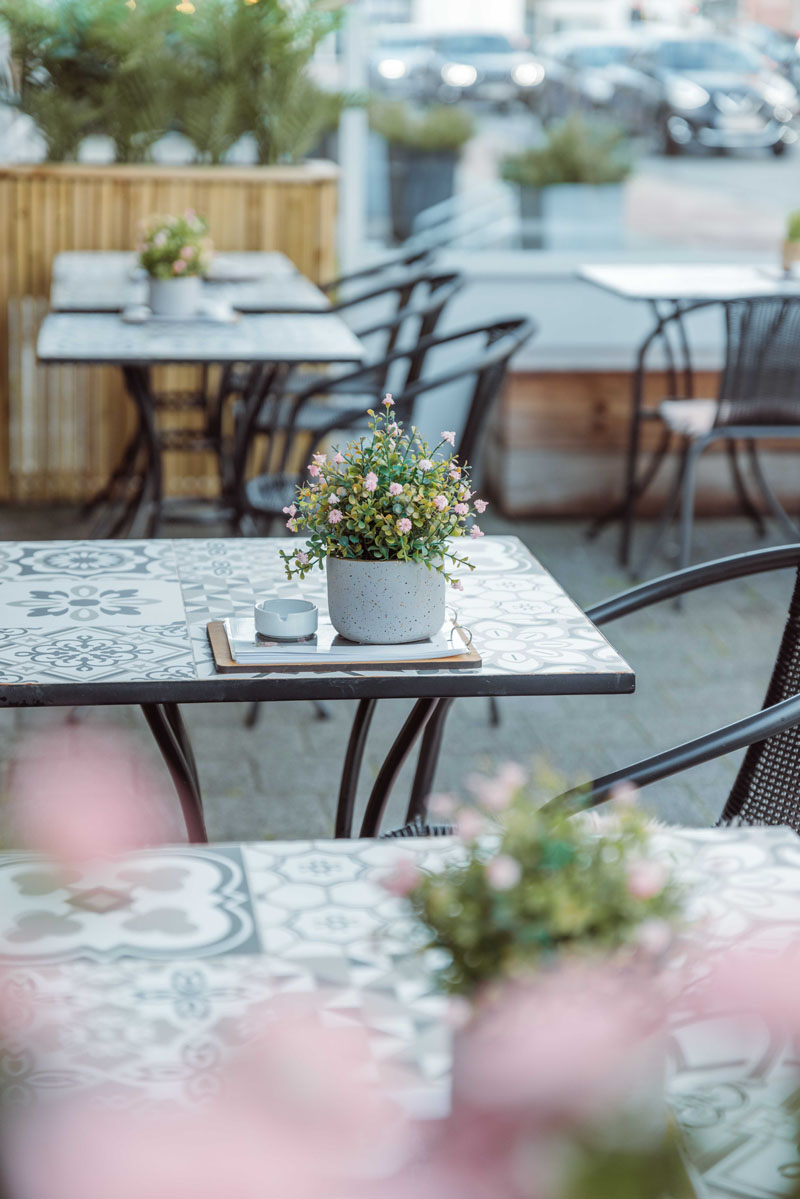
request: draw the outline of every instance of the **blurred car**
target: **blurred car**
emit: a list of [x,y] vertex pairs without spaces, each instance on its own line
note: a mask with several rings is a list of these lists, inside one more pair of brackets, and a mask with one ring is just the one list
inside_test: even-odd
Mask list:
[[500,105],[506,105],[519,100],[534,104],[536,91],[544,79],[544,69],[538,58],[503,34],[477,31],[459,32],[452,31],[441,34],[433,39],[436,55],[436,79],[431,82],[437,99],[448,102],[468,98],[484,100]]
[[677,34],[644,40],[630,60],[631,73],[627,81],[617,87],[616,110],[631,131],[654,133],[664,153],[672,156],[693,145],[714,149],[769,148],[777,156],[798,139],[794,124],[800,104],[796,88],[782,75],[765,64],[763,57],[748,45],[726,37]]
[[774,63],[776,68],[790,80],[796,87],[800,87],[800,41],[797,34],[777,29],[756,22],[748,21],[735,26],[734,35],[746,42]]
[[431,34],[427,31],[414,26],[401,24],[379,31],[375,44],[368,58],[368,81],[371,90],[404,99],[427,101],[432,99],[432,81],[438,82],[438,59]]
[[623,30],[578,31],[552,35],[537,46],[545,71],[538,111],[544,123],[565,117],[575,110],[584,112],[611,111],[615,110],[617,90],[620,85],[634,83],[636,76],[628,62],[639,41],[635,33]]

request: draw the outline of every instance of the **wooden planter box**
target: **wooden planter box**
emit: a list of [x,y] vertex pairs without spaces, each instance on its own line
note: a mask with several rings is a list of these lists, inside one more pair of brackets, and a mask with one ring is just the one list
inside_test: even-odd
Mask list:
[[[501,511],[507,516],[594,516],[622,495],[631,398],[631,375],[626,371],[587,371],[577,372],[511,372],[487,437],[486,468],[488,488]],[[724,453],[713,446],[700,458],[696,510],[699,515],[722,515],[739,511]],[[800,480],[797,469],[798,442],[758,443],[765,471],[791,512],[800,504]],[[638,506],[641,514],[658,515],[677,464],[668,460]],[[646,407],[653,407],[668,393],[666,375],[652,371],[647,380]],[[701,371],[696,374],[696,395],[715,396],[718,379],[716,372]],[[645,422],[642,441],[646,450],[657,445],[661,426],[656,422]]]
[[[52,261],[57,252],[69,250],[128,250],[134,246],[138,221],[154,213],[179,212],[190,206],[207,217],[216,247],[225,251],[276,250],[286,253],[303,273],[317,281],[334,275],[338,169],[331,163],[315,162],[296,167],[195,167],[44,165],[0,167],[0,501],[81,500],[103,485],[135,420],[123,390],[119,371],[107,368],[44,368],[36,365],[35,344],[39,325],[47,311]],[[170,494],[215,494],[217,481],[212,455],[167,454],[166,483]],[[168,368],[155,375],[158,387],[193,386],[198,374],[187,369]]]

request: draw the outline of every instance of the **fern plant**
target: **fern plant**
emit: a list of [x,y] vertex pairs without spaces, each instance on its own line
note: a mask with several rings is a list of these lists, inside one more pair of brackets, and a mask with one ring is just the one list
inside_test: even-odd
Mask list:
[[552,126],[544,143],[519,153],[506,156],[501,162],[501,177],[508,182],[539,188],[569,183],[598,184],[620,183],[629,176],[632,166],[624,150],[625,134],[620,129],[574,114],[566,120]]

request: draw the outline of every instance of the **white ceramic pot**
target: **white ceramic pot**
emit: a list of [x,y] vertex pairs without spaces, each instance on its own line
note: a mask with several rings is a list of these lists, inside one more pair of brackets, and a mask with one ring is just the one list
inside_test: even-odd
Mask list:
[[202,290],[202,280],[199,275],[163,279],[149,276],[149,307],[154,315],[179,319],[184,319],[194,317],[199,307]]
[[426,639],[440,630],[445,620],[445,579],[440,573],[420,563],[392,561],[368,561],[327,557],[326,567],[329,614],[332,625],[343,637],[361,644],[389,644],[408,643]]

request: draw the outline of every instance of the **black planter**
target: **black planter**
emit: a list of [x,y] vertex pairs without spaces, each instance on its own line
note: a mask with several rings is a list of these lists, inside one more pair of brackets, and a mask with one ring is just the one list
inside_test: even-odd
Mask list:
[[388,149],[392,230],[395,241],[403,242],[411,236],[414,219],[422,211],[453,196],[455,170],[459,156],[453,152],[424,152],[412,149],[400,144],[390,143]]

